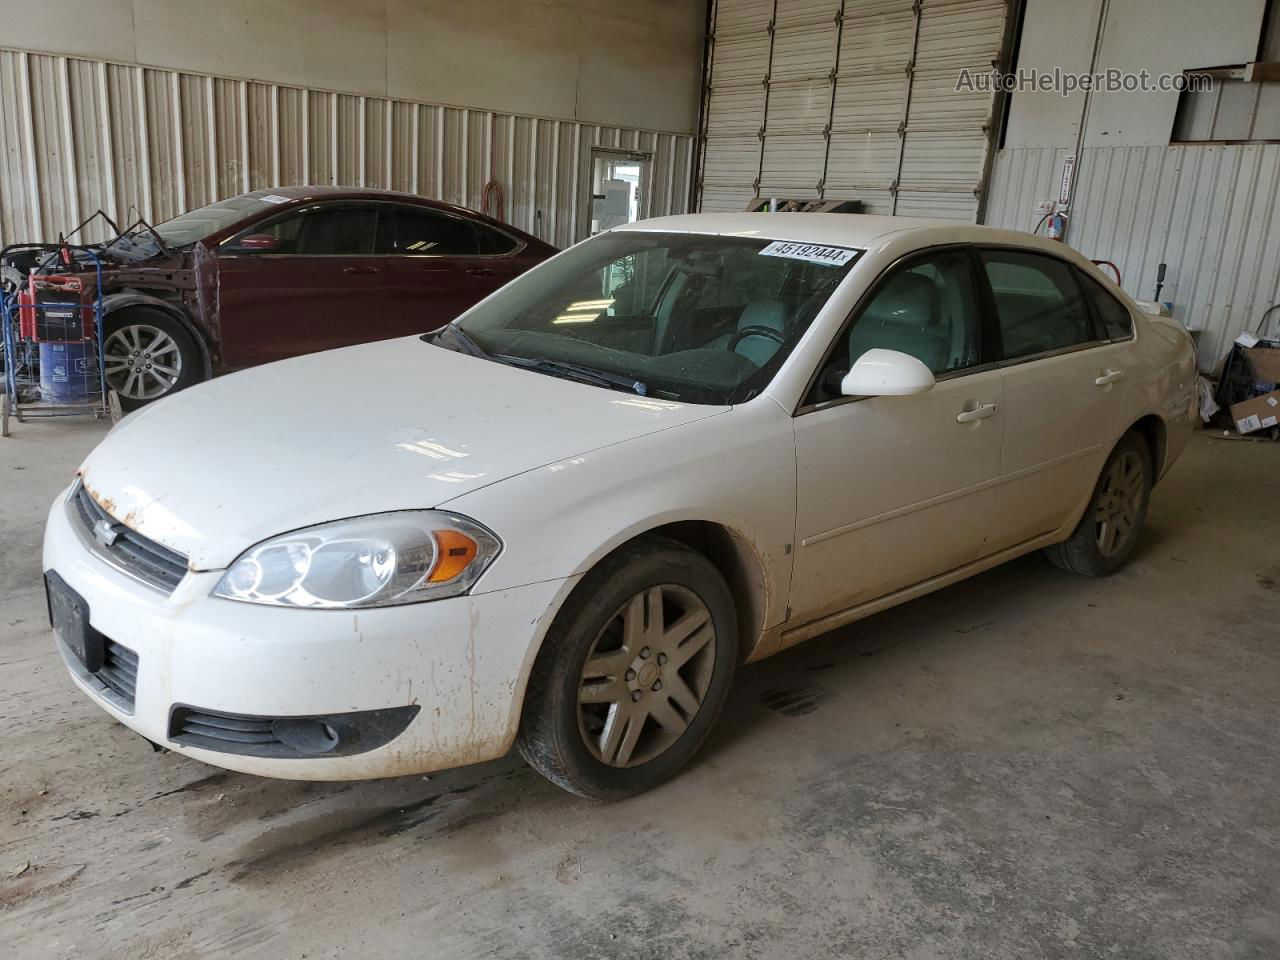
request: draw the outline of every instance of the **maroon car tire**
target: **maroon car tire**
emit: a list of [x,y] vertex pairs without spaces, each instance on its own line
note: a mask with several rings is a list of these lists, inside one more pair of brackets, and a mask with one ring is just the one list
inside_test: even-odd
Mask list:
[[165,311],[154,307],[135,306],[111,314],[105,319],[103,345],[105,373],[108,389],[115,391],[124,410],[129,411],[173,394],[203,379],[203,359],[194,338],[182,322]]

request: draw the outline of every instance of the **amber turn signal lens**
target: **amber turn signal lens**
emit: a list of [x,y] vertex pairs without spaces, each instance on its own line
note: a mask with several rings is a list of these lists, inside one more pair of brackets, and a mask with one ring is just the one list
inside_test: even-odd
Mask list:
[[477,544],[469,537],[459,532],[451,530],[435,530],[434,535],[438,549],[438,558],[434,567],[426,580],[431,583],[439,583],[449,581],[461,573],[476,556],[478,551]]

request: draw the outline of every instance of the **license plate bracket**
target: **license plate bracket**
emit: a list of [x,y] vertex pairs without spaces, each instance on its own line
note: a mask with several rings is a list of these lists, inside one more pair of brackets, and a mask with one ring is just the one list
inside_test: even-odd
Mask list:
[[54,571],[50,570],[45,575],[45,581],[50,623],[55,633],[90,673],[97,673],[103,666],[105,654],[105,637],[91,626],[89,606],[86,600],[73,589]]

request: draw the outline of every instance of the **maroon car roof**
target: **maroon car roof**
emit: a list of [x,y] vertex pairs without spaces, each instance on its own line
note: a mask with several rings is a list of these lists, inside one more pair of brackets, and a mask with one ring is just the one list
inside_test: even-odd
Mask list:
[[514,233],[527,242],[539,244],[555,249],[545,242],[513,225],[468,208],[407,192],[336,185],[289,185],[248,192],[240,195],[249,198],[272,196],[288,198],[292,204],[321,199],[379,199],[413,203],[472,218],[500,227],[509,233]]

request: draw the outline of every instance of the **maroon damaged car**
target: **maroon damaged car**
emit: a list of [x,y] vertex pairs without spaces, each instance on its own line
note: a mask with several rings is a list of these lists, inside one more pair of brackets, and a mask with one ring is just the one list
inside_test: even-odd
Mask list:
[[142,224],[99,247],[103,260],[105,378],[129,410],[216,374],[325,349],[428,331],[446,323],[514,277],[556,253],[555,248],[511,226],[469,210],[407,194],[336,187],[298,186],[251,192],[202,207],[152,227]]

